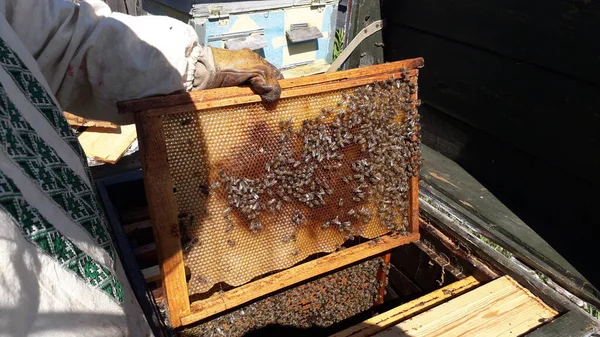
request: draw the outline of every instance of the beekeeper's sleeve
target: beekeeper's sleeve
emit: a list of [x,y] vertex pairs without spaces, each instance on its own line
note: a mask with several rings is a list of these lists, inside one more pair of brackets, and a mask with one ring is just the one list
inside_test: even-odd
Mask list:
[[[133,123],[132,116],[117,115],[116,102],[124,100],[191,89],[194,75],[209,84],[214,76],[214,63],[210,49],[199,44],[196,33],[190,25],[168,17],[158,16],[145,16],[135,17],[119,13],[113,13],[105,3],[99,0],[83,1],[78,5],[65,0],[0,0],[0,10],[4,10],[5,17],[37,62],[63,109],[86,118],[110,121],[121,124]],[[197,61],[201,63],[200,67],[195,66]]]

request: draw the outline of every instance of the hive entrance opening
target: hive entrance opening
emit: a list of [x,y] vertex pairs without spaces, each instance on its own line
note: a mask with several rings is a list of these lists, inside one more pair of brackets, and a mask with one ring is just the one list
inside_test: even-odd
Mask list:
[[344,242],[357,238],[371,239],[390,232],[404,233],[410,230],[408,222],[409,180],[418,170],[420,156],[417,136],[416,83],[405,74],[398,77],[354,88],[280,99],[277,105],[266,107],[259,102],[163,116],[167,153],[177,206],[185,264],[192,270],[188,286],[190,295],[206,292],[217,283],[239,286],[260,275],[290,267],[316,253],[336,251]]

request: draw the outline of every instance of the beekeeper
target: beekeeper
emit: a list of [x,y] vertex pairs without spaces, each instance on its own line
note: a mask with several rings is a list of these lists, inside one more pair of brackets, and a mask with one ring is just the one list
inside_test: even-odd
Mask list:
[[128,283],[107,227],[107,221],[97,197],[84,154],[62,113],[63,109],[86,118],[111,121],[120,124],[133,123],[132,116],[117,114],[116,102],[141,97],[248,83],[266,101],[277,101],[281,91],[277,81],[281,76],[276,68],[249,50],[231,51],[201,46],[191,26],[167,17],[154,16],[134,17],[111,12],[106,4],[98,0],[90,0],[77,5],[64,0],[0,0],[0,336],[150,336],[151,332]]

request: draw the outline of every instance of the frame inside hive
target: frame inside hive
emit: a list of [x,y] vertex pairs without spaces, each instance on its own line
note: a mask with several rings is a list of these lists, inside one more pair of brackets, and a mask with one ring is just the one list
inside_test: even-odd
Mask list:
[[[417,177],[410,179],[408,218],[410,227],[406,235],[396,236],[385,235],[379,238],[377,244],[363,243],[290,268],[286,267],[282,271],[199,301],[190,303],[190,292],[185,275],[181,231],[182,207],[174,189],[175,169],[190,164],[183,160],[173,163],[168,157],[171,135],[167,125],[171,117],[180,114],[204,114],[208,111],[235,106],[242,108],[251,104],[259,104],[260,98],[246,87],[209,90],[188,94],[151,98],[120,103],[120,111],[135,113],[142,158],[145,186],[160,259],[162,278],[172,326],[186,325],[265,295],[369,257],[383,253],[391,249],[418,239],[418,204]],[[423,64],[422,59],[414,59],[334,73],[280,81],[283,90],[280,102],[294,98],[349,89],[388,79],[392,76],[398,78],[403,70],[408,70],[411,80],[416,82],[419,67]],[[300,256],[296,263],[306,258]],[[416,102],[416,92],[412,98]]]

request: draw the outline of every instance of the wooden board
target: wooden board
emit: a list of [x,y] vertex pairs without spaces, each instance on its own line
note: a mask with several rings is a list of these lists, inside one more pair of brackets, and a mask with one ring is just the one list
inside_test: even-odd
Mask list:
[[413,337],[422,336],[517,336],[531,330],[556,317],[558,313],[552,309],[508,276],[504,276],[478,288],[398,324],[376,335],[380,337],[407,336]]
[[363,337],[370,336],[410,316],[434,307],[439,304],[459,294],[461,294],[478,286],[479,282],[474,277],[470,276],[466,278],[427,294],[412,301],[403,304],[395,308],[378,315],[367,320],[333,335],[330,337]]
[[120,132],[111,133],[101,132],[96,132],[87,130],[78,137],[80,143],[87,156],[106,163],[115,163],[121,158],[137,137],[135,124],[120,126]]
[[160,119],[156,118],[149,118],[142,114],[136,114],[136,121],[142,141],[140,141],[140,150],[142,154],[142,163],[146,193],[148,201],[148,208],[153,224],[154,233],[161,267],[161,276],[173,327],[179,327],[179,317],[189,312],[190,305],[187,288],[179,228],[177,217],[176,203],[172,193],[173,186],[169,174],[169,165],[167,161],[165,140]]
[[522,261],[547,275],[569,291],[585,300],[590,301],[592,297],[600,298],[600,294],[589,283],[574,267],[540,236],[543,232],[535,231],[526,224],[468,173],[463,168],[437,152],[426,146],[421,146],[424,162],[421,172],[421,178],[423,182],[439,191],[438,195],[446,196],[453,206],[470,219],[491,240],[510,251]]
[[110,122],[88,119],[75,115],[65,111],[63,114],[67,120],[69,125],[77,127],[94,127],[112,129],[118,129],[119,126]]

